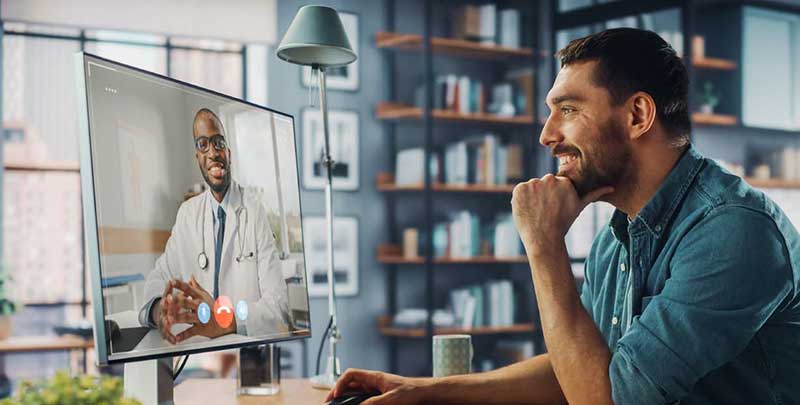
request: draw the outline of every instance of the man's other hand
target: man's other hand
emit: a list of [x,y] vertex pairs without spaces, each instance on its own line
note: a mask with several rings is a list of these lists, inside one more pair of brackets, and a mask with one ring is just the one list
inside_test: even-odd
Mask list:
[[397,404],[412,405],[420,403],[424,400],[425,388],[430,385],[429,380],[417,378],[410,378],[381,372],[355,369],[349,369],[338,379],[336,387],[327,395],[326,402],[350,392],[380,392],[381,395],[373,397],[363,402],[362,405],[378,405]]

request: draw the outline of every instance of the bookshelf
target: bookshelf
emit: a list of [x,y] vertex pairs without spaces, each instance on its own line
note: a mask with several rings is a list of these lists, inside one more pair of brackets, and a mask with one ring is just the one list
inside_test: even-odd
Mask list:
[[704,58],[694,59],[692,62],[692,66],[698,69],[700,69],[730,71],[736,70],[737,66],[736,62],[730,60],[718,58],[702,57]]
[[777,178],[765,179],[754,178],[750,177],[746,177],[745,179],[748,183],[754,187],[766,189],[796,189],[800,190],[800,180],[786,180]]
[[714,114],[709,114],[696,112],[691,116],[693,123],[700,125],[732,126],[737,125],[738,121],[737,117],[732,115]]
[[[431,37],[432,52],[436,54],[462,57],[494,60],[499,59],[524,58],[533,56],[532,48],[509,48],[496,45],[485,45],[471,41],[441,37]],[[423,51],[423,36],[416,34],[405,34],[390,32],[379,32],[376,36],[376,46],[380,48],[398,50]]]
[[[522,323],[508,326],[496,327],[491,327],[487,326],[468,328],[468,329],[457,327],[439,327],[434,329],[434,334],[460,334],[483,335],[529,334],[538,330],[538,326],[533,323]],[[407,328],[393,327],[389,316],[384,315],[378,318],[378,328],[381,335],[386,336],[402,338],[426,338],[426,328]]]
[[[434,264],[438,264],[445,265],[449,264],[453,265],[480,264],[488,265],[495,264],[527,264],[528,260],[526,256],[510,257],[496,257],[485,255],[481,255],[469,258],[453,258],[451,257],[437,258],[432,259]],[[383,244],[378,246],[377,253],[378,261],[384,264],[395,264],[418,265],[425,264],[425,258],[420,256],[409,258],[402,256],[402,250],[399,245]]]
[[[512,194],[515,184],[490,185],[482,184],[453,185],[441,183],[433,183],[430,190],[437,193],[460,193],[483,194]],[[379,173],[376,182],[377,191],[388,193],[405,192],[421,192],[425,190],[425,184],[398,185],[394,183],[394,176],[389,173]]]
[[[488,289],[491,280],[512,280],[516,269],[527,269],[525,256],[497,257],[479,254],[466,258],[434,257],[432,231],[437,218],[465,210],[481,209],[481,219],[511,211],[509,200],[515,184],[496,184],[486,181],[475,184],[445,184],[445,177],[434,178],[429,165],[425,165],[424,180],[411,184],[395,184],[395,174],[398,151],[410,148],[420,148],[420,162],[428,162],[431,156],[449,143],[463,141],[487,131],[498,133],[497,144],[514,143],[523,152],[523,176],[534,176],[539,163],[536,134],[540,129],[537,110],[539,68],[550,63],[538,41],[539,33],[523,27],[537,26],[537,30],[546,30],[531,22],[538,20],[543,3],[511,0],[497,2],[498,9],[509,7],[520,11],[521,47],[514,48],[485,44],[451,37],[448,17],[453,9],[471,3],[467,0],[444,3],[428,0],[403,1],[387,0],[384,30],[374,36],[374,46],[384,51],[385,95],[375,105],[375,115],[383,124],[388,157],[385,170],[376,174],[375,188],[385,198],[387,238],[376,248],[376,258],[387,273],[386,294],[388,311],[376,320],[377,333],[389,340],[389,370],[396,373],[430,375],[431,370],[413,371],[402,370],[413,358],[406,356],[400,357],[400,345],[411,337],[413,341],[427,340],[426,344],[414,346],[426,351],[418,357],[430,359],[433,334],[463,333],[481,337],[483,343],[474,346],[476,358],[486,357],[492,339],[508,337],[529,340],[539,347],[542,340],[535,304],[527,304],[510,323],[505,319],[502,327],[483,326],[494,323],[487,321],[469,329],[434,327],[432,315],[450,295],[451,288],[464,288],[466,283]],[[488,113],[460,113],[453,109],[433,108],[437,75],[469,76],[486,85],[484,98],[491,98],[491,84],[510,79],[505,74],[513,70],[522,70],[533,75],[534,90],[525,97],[533,109],[509,117]],[[428,316],[423,326],[411,328],[399,327],[393,322],[400,309],[426,309]],[[421,247],[419,256],[404,258],[401,246],[403,228],[410,225],[418,228]],[[424,277],[410,292],[402,280],[420,276]],[[521,289],[532,290],[528,276],[526,285],[512,281],[515,296]],[[415,7],[421,21],[404,18]],[[484,106],[469,111],[487,111],[489,103]],[[434,277],[434,269],[443,267],[453,271],[439,271]],[[406,298],[401,308],[398,296],[402,294]],[[446,156],[440,155],[443,169]],[[413,294],[413,303],[404,295]],[[483,266],[492,270],[483,273]]]
[[[526,115],[506,117],[485,113],[480,113],[464,114],[453,111],[433,109],[431,112],[433,119],[438,122],[473,123],[495,124],[510,125],[534,125],[534,117]],[[376,110],[376,116],[382,120],[414,120],[419,121],[423,119],[424,113],[422,108],[397,103],[387,102],[378,103]]]

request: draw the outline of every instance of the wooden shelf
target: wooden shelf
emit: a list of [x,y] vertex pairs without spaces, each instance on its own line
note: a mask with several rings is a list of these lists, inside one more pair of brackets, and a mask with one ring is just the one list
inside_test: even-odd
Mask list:
[[12,336],[0,341],[0,353],[16,353],[69,350],[82,349],[92,349],[94,345],[93,339],[86,339],[76,336],[68,335],[62,336]]
[[[434,264],[506,264],[528,263],[528,259],[524,256],[514,257],[499,258],[492,256],[477,256],[470,258],[436,258],[432,260]],[[399,245],[383,244],[377,248],[377,260],[383,264],[398,264],[419,265],[425,263],[425,258],[421,256],[420,257],[408,258],[402,256],[402,249]]]
[[717,70],[722,70],[731,71],[737,69],[737,64],[733,61],[717,58],[708,58],[704,57],[699,59],[692,59],[692,66],[696,68],[702,69]]
[[[491,327],[485,326],[466,329],[458,327],[444,327],[434,328],[434,334],[459,334],[480,335],[510,334],[531,333],[537,330],[536,326],[532,323],[524,323],[507,326],[497,327]],[[422,338],[426,337],[426,332],[425,328],[404,328],[392,326],[390,316],[381,316],[378,321],[378,328],[380,333],[385,336],[413,338]]]
[[[511,48],[495,45],[487,45],[472,41],[439,37],[432,37],[431,42],[433,53],[471,58],[486,59],[507,59],[531,57],[533,53],[532,48]],[[389,32],[377,32],[376,37],[376,44],[377,48],[419,51],[423,51],[423,36],[415,34],[404,34]]]
[[[495,194],[511,194],[515,185],[508,184],[504,185],[482,185],[478,184],[462,185],[450,185],[439,183],[432,184],[432,191],[446,193],[472,193]],[[408,185],[396,185],[392,183],[377,183],[378,190],[382,192],[417,192],[424,191],[425,187],[424,184]]]
[[[480,113],[462,114],[454,111],[446,110],[432,110],[433,119],[437,121],[448,122],[479,123],[510,125],[532,125],[535,121],[533,117],[529,115],[524,115],[508,117],[485,113]],[[377,105],[376,113],[378,118],[384,120],[423,120],[423,109],[421,108],[398,103],[382,102]]]
[[758,188],[772,188],[795,189],[800,189],[800,180],[788,180],[776,178],[768,179],[761,179],[748,177],[744,179],[752,186]]
[[715,114],[707,114],[698,112],[694,112],[691,116],[693,123],[701,125],[710,125],[729,126],[733,126],[737,125],[738,121],[737,117],[729,115]]

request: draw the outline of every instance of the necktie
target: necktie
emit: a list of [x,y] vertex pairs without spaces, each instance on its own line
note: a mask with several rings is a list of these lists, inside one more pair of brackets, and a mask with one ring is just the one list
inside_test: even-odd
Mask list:
[[225,225],[226,213],[220,205],[217,211],[217,217],[219,225],[215,242],[215,264],[214,287],[214,292],[213,297],[215,301],[219,294],[219,278],[223,239],[225,230]]

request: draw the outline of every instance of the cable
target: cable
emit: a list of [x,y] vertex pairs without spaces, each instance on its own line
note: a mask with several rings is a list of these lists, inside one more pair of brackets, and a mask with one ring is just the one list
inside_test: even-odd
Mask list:
[[189,355],[185,355],[183,359],[181,364],[177,370],[178,371],[173,370],[173,381],[177,379],[180,373],[181,373],[185,366],[187,362]]
[[316,361],[316,370],[315,375],[320,375],[320,361],[323,347],[327,337],[332,327],[333,317],[331,316],[328,323],[324,333],[323,332],[322,338],[320,342],[317,356]]

